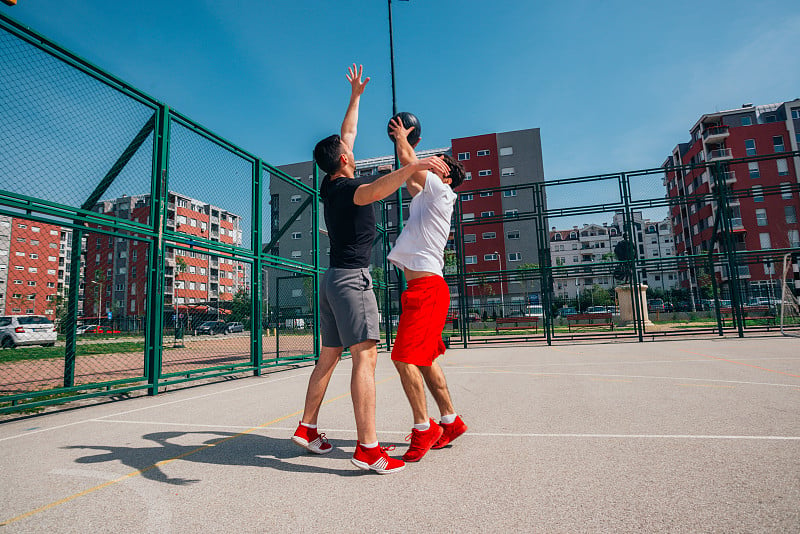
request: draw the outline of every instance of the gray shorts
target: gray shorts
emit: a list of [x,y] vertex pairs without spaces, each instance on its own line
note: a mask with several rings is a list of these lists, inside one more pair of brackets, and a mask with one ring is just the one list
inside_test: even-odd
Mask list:
[[329,268],[324,274],[321,285],[320,302],[320,317],[323,347],[348,347],[367,340],[380,340],[378,309],[371,276],[367,268],[348,269],[338,268]]

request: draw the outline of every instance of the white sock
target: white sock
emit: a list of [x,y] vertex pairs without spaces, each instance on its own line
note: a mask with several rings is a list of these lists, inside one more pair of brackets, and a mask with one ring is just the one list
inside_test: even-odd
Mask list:
[[414,429],[418,430],[419,431],[426,431],[430,429],[430,421],[425,422],[427,423],[419,424],[415,424],[413,425]]
[[317,425],[314,425],[301,422],[300,424],[305,427],[313,429],[316,429],[317,427]]
[[455,420],[457,416],[457,414],[449,414],[447,415],[442,415],[441,418],[441,423],[448,424],[452,424]]
[[367,448],[369,449],[377,447],[379,444],[379,442],[377,440],[376,442],[368,444],[362,443],[361,446],[363,448]]

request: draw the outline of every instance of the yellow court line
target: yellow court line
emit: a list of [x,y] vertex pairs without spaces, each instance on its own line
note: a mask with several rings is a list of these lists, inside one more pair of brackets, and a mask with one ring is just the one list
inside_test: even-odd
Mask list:
[[[117,478],[87,489],[72,495],[17,516],[0,522],[0,527],[16,522],[99,490],[147,472],[151,470],[168,464],[174,461],[187,457],[196,453],[248,434],[303,413],[302,409],[294,412],[220,440],[213,443],[207,444],[169,459],[160,461],[150,466],[128,473]],[[322,405],[350,396],[350,391],[325,401]],[[377,385],[396,378],[396,376],[375,383]]]

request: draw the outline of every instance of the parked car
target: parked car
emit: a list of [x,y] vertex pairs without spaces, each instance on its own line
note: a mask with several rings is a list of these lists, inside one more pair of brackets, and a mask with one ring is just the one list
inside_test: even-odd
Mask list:
[[605,306],[589,306],[591,307],[587,308],[586,313],[593,314],[602,314],[607,313],[606,308]]
[[91,325],[84,325],[77,327],[76,332],[77,335],[89,334],[102,333],[102,328],[95,324]]
[[578,313],[577,312],[576,308],[572,307],[564,307],[558,310],[558,315],[561,317],[566,317],[570,315],[574,315]]
[[227,334],[227,324],[223,321],[206,321],[199,326],[196,330],[198,335],[206,334],[211,335],[220,333]]
[[54,346],[57,338],[56,327],[48,317],[36,315],[12,315],[0,317],[0,347],[7,348],[14,348],[18,346],[33,345]]
[[619,315],[619,310],[617,306],[606,306],[605,309],[606,309],[606,313],[610,313],[613,315]]
[[227,329],[228,333],[243,332],[244,328],[243,329],[243,324],[240,322],[231,322],[227,324]]
[[648,303],[648,312],[664,312],[664,303],[662,299],[651,299]]

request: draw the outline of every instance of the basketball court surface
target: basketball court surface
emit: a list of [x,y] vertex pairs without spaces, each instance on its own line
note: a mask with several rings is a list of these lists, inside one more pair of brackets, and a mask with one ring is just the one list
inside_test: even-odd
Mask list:
[[[470,429],[450,447],[432,452],[400,473],[383,476],[358,470],[349,462],[356,440],[349,386],[350,360],[342,360],[331,382],[319,425],[335,448],[329,455],[312,456],[289,441],[299,419],[311,366],[173,391],[158,395],[61,411],[0,423],[0,466],[3,476],[0,522],[7,532],[355,532],[800,532],[800,340],[772,336],[741,339],[686,339],[660,342],[451,349],[441,362],[457,409]],[[395,445],[394,457],[404,453],[412,421],[410,410],[388,353],[380,353],[377,371],[377,427],[381,445]],[[431,416],[439,417],[430,399]]]

